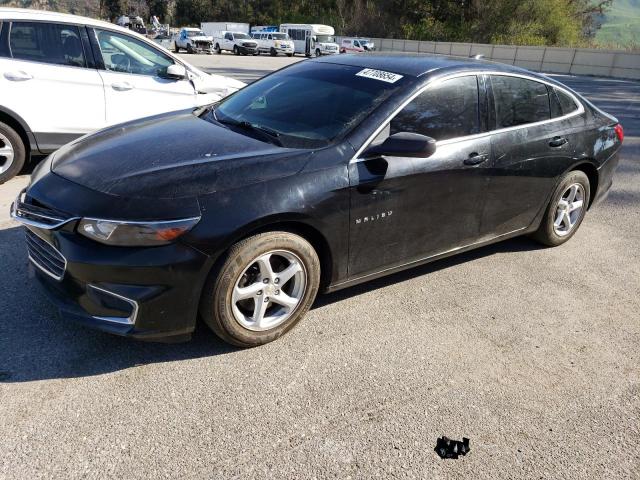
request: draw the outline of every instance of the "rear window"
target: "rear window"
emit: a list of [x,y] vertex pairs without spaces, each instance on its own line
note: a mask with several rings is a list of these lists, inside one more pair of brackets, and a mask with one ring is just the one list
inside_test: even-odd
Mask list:
[[8,36],[9,24],[7,23],[0,22],[0,57],[9,57],[10,53],[8,45]]
[[546,85],[540,82],[518,77],[502,76],[491,76],[491,86],[494,98],[496,127],[497,129],[510,127],[547,120],[551,118],[549,97]]
[[86,63],[78,27],[71,25],[34,22],[12,22],[9,38],[9,45],[12,57],[18,59],[66,66],[85,67]]

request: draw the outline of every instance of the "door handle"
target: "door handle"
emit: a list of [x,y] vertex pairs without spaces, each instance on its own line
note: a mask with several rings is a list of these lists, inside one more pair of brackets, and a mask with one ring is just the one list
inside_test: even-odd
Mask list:
[[549,142],[549,146],[555,148],[560,147],[568,143],[568,139],[564,137],[556,136]]
[[469,154],[469,158],[465,159],[463,163],[470,166],[480,164],[488,160],[489,156],[486,154],[480,154],[476,152]]
[[128,82],[117,82],[112,84],[112,88],[117,91],[126,91],[131,90],[135,87],[134,86]]
[[22,71],[16,71],[12,72],[6,72],[5,71],[4,76],[7,80],[14,81],[26,81],[34,78],[33,77],[33,76],[26,72]]

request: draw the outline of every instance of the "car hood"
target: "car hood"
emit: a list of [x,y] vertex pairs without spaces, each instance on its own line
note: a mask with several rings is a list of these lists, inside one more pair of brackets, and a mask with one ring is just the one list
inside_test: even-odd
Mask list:
[[190,65],[189,68],[191,72],[190,78],[193,83],[196,90],[200,93],[207,93],[218,94],[222,98],[246,86],[244,82],[239,81],[232,78],[219,75],[211,74],[206,73]]
[[176,198],[202,195],[295,174],[303,168],[310,154],[308,150],[287,149],[263,142],[202,119],[187,110],[147,118],[111,127],[81,138],[63,147],[54,154],[51,163],[52,172],[75,183],[106,194],[134,198]]
[[207,41],[211,42],[213,41],[213,37],[209,36],[193,36],[195,37],[190,37],[191,40],[196,41]]

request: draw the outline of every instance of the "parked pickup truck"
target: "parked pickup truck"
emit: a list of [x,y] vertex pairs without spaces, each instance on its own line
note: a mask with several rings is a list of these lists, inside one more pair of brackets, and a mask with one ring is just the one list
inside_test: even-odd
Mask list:
[[219,54],[223,51],[228,51],[232,52],[236,55],[257,55],[259,54],[257,41],[251,38],[248,34],[239,32],[234,32],[222,31],[215,38],[215,51]]
[[199,53],[201,52],[210,54],[213,53],[213,37],[207,36],[199,28],[182,28],[175,40],[174,50],[177,54],[181,49],[185,50],[189,53]]

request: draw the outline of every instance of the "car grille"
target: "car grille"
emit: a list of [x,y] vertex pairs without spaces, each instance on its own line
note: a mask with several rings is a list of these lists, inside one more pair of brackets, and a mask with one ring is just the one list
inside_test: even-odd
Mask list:
[[196,46],[200,48],[210,48],[211,46],[211,42],[207,41],[196,41]]
[[66,268],[66,259],[54,247],[30,230],[26,228],[26,241],[29,259],[34,263],[34,265],[48,275],[57,280],[61,280],[64,275]]
[[257,43],[251,42],[245,42],[242,44],[244,47],[253,48],[257,47]]
[[72,219],[68,214],[54,210],[43,205],[25,195],[25,190],[22,190],[14,202],[11,213],[14,219],[22,223],[45,229],[53,229],[62,225]]

